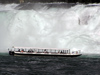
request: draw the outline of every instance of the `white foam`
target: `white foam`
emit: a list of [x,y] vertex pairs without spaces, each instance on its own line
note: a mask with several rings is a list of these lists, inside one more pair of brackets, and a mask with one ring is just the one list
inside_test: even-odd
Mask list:
[[[45,48],[55,48],[74,49],[82,50],[83,53],[100,53],[100,16],[100,8],[99,6],[91,7],[85,7],[85,5],[76,5],[76,6],[69,8],[54,8],[52,7],[48,9],[46,7],[48,6],[45,6],[45,9],[33,10],[16,10],[4,12],[0,12],[0,26],[1,24],[0,31],[1,37],[0,42],[1,40],[0,47],[2,48],[6,48],[14,46],[38,47]],[[7,4],[5,8],[13,9],[11,8],[9,8],[9,4],[8,6]],[[13,5],[16,6],[16,5],[17,4]],[[0,10],[2,10],[1,8]]]
[[15,6],[16,7],[20,4],[16,4],[12,3],[13,4],[0,4],[0,11],[13,10],[15,10]]

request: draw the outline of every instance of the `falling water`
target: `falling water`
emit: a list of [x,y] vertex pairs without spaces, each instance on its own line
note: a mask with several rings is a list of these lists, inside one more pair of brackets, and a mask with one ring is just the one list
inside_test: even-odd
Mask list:
[[36,47],[47,48],[60,48],[76,50],[76,49],[81,50],[82,50],[82,53],[100,53],[100,13],[100,9],[99,5],[96,4],[92,5],[73,4],[61,3],[35,3],[33,4],[29,3],[27,4],[0,4],[0,13],[0,51],[7,52],[7,48],[14,46]]

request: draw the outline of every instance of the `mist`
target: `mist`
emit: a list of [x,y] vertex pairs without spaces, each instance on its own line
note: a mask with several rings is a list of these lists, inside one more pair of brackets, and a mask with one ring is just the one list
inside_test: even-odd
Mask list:
[[98,4],[95,4],[95,6],[79,4],[74,5],[76,4],[58,3],[37,3],[33,4],[7,4],[3,5],[2,3],[0,6],[3,8],[0,8],[0,52],[7,52],[7,48],[11,48],[12,46],[23,47],[28,47],[53,48],[58,48],[76,50],[81,50],[83,54],[84,53],[93,53],[95,54],[100,53],[100,12],[100,8]]

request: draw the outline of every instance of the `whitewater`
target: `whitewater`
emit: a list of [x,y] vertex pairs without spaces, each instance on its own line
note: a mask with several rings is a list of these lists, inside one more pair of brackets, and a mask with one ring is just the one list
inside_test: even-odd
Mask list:
[[6,49],[13,47],[11,46],[30,47],[51,48],[58,48],[76,50],[81,50],[83,54],[84,53],[91,53],[96,54],[100,53],[100,12],[100,8],[99,4],[76,4],[58,3],[29,3],[25,4],[0,4],[0,45],[0,52],[5,52],[9,51]]

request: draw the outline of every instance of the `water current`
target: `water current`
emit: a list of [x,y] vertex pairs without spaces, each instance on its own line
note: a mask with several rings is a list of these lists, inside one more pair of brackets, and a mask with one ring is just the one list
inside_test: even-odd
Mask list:
[[100,73],[100,55],[96,56],[98,55],[90,56],[92,55],[84,55],[80,57],[75,58],[59,57],[39,57],[35,56],[37,57],[34,56],[30,57],[32,56],[27,57],[29,56],[26,57],[22,56],[10,56],[6,53],[4,54],[0,54],[0,75],[99,75]]

